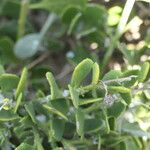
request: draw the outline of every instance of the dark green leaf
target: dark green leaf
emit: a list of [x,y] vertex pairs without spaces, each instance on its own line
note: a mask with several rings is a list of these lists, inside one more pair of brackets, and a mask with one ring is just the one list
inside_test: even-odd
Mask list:
[[52,121],[52,123],[51,127],[52,133],[54,137],[57,141],[61,141],[62,137],[64,132],[65,124],[64,120],[54,118]]
[[118,117],[124,112],[126,107],[124,103],[120,102],[115,102],[111,107],[107,109],[107,112],[108,116],[115,117],[117,118]]

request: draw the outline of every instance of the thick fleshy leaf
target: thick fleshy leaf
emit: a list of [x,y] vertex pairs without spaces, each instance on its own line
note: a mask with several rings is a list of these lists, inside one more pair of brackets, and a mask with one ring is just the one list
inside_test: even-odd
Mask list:
[[79,87],[81,83],[84,79],[90,72],[92,68],[93,64],[93,61],[90,59],[85,59],[77,65],[73,73],[71,81],[71,86],[74,87]]
[[50,86],[51,95],[51,99],[55,99],[63,97],[62,96],[62,94],[55,81],[54,77],[51,72],[47,72],[49,73],[46,73],[46,76]]
[[99,80],[100,73],[100,69],[98,64],[96,62],[95,64],[94,62],[93,66],[92,70],[93,68],[92,75],[92,84],[97,84]]
[[38,52],[38,47],[40,46],[41,38],[40,34],[31,34],[27,35],[18,40],[14,47],[14,52],[17,57],[21,59],[26,59],[31,57],[36,54],[37,50]]
[[75,108],[78,108],[79,102],[79,94],[75,88],[70,86],[69,84],[68,88],[69,86],[69,90],[71,97],[72,102]]
[[121,93],[129,93],[131,90],[128,88],[121,86],[109,86],[107,87],[108,91],[118,93],[116,92]]

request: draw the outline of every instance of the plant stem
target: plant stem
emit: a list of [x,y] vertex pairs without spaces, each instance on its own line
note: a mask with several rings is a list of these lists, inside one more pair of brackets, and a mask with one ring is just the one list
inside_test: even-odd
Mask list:
[[56,19],[57,18],[56,14],[52,13],[48,16],[48,17],[45,23],[40,32],[41,41],[45,35],[46,34],[48,30]]
[[18,23],[18,32],[17,39],[18,39],[24,35],[25,31],[25,25],[28,12],[29,8],[29,0],[23,0],[21,3],[21,8],[20,15]]
[[132,9],[135,2],[135,0],[127,0],[127,1],[124,8],[121,18],[116,31],[115,35],[112,38],[111,36],[111,41],[112,41],[104,57],[102,65],[102,73],[104,73],[104,71],[110,59],[112,54],[113,54],[113,52],[116,47],[119,40],[125,29],[125,27],[127,23],[129,17]]

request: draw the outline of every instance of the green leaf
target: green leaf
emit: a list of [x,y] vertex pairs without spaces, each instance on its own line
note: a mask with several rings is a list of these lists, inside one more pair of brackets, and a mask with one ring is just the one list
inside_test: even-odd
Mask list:
[[63,22],[67,24],[70,24],[72,20],[76,15],[78,13],[82,11],[76,6],[68,6],[63,12],[61,16]]
[[67,105],[67,100],[65,99],[57,99],[50,101],[51,106],[61,112],[65,115],[67,115],[67,114],[69,110],[68,103]]
[[69,36],[73,31],[73,30],[75,27],[77,23],[81,17],[82,14],[80,12],[76,14],[74,18],[73,18],[71,22],[67,33],[68,33]]
[[2,74],[0,77],[0,86],[3,92],[6,91],[4,92],[10,91],[16,88],[19,81],[19,80],[18,76],[17,76],[13,74]]
[[19,1],[13,0],[14,1],[4,0],[5,2],[3,7],[1,11],[0,10],[0,15],[9,17],[17,19],[19,16],[20,9],[20,5]]
[[41,38],[40,34],[29,34],[25,36],[18,40],[14,47],[14,52],[17,57],[21,59],[26,59],[31,57],[35,55],[38,50],[38,48],[40,45]]
[[2,109],[1,111],[0,109],[0,121],[11,121],[19,118],[18,115],[14,114],[11,110],[6,110]]
[[22,93],[20,94],[19,95],[16,101],[17,101],[14,109],[14,113],[16,113],[20,104],[21,104],[22,97]]
[[77,133],[81,136],[83,136],[84,132],[84,123],[85,115],[83,111],[79,108],[76,110],[76,127]]
[[32,102],[28,103],[30,104],[25,104],[25,108],[31,118],[34,123],[36,123],[36,119],[35,114],[34,107]]
[[118,79],[122,74],[122,72],[120,71],[114,70],[112,70],[110,71],[104,75],[104,78],[103,76],[102,81],[105,81],[114,79]]
[[84,131],[85,133],[89,133],[98,132],[99,130],[104,128],[104,122],[102,120],[96,119],[86,119],[84,125]]
[[121,78],[129,77],[130,76],[134,76],[131,78],[132,79],[128,81],[124,81],[123,84],[125,87],[131,87],[136,83],[138,74],[139,72],[139,70],[128,70],[124,72],[123,73],[120,77]]
[[132,97],[131,92],[127,93],[120,93],[121,96],[128,105],[131,103],[132,99]]
[[24,68],[21,74],[21,77],[17,87],[16,92],[15,98],[17,99],[20,94],[23,93],[25,86],[27,78],[27,68]]
[[100,73],[100,69],[98,64],[96,62],[95,64],[94,62],[93,66],[92,70],[93,68],[92,75],[92,84],[97,84],[99,80]]
[[116,92],[121,93],[129,93],[131,90],[128,88],[121,86],[109,86],[107,87],[108,91],[113,92],[115,92],[118,93]]
[[105,8],[101,5],[95,4],[91,3],[93,4],[88,4],[86,8],[84,9],[83,14],[83,19],[88,29],[92,27],[95,27],[99,29],[103,27],[103,25],[106,25],[107,19],[107,12]]
[[13,42],[10,38],[6,37],[4,37],[0,39],[0,54],[1,52],[0,58],[0,62],[3,64],[8,64],[12,62],[15,62],[16,60],[16,59],[12,50],[13,48],[14,43]]
[[64,120],[59,119],[55,118],[52,120],[52,124],[51,127],[52,133],[54,137],[57,141],[61,141],[64,131],[65,127],[65,123]]
[[79,104],[80,105],[85,105],[97,102],[100,102],[104,99],[102,98],[96,98],[94,99],[80,99]]
[[32,146],[26,143],[22,143],[14,150],[35,150],[34,146]]
[[46,75],[46,77],[49,83],[51,92],[51,99],[55,99],[63,97],[62,96],[62,94],[57,85],[53,76],[51,72],[47,72]]
[[108,119],[110,130],[115,130],[116,122],[116,118],[115,117],[111,117]]
[[67,116],[66,116],[61,112],[54,108],[50,106],[45,104],[45,105],[42,106],[49,111],[49,112],[57,115],[61,117],[66,120],[68,120]]
[[112,106],[107,109],[107,112],[108,116],[114,117],[117,118],[124,112],[126,108],[125,104],[119,101],[120,102],[115,102]]
[[147,62],[143,62],[145,63],[141,66],[141,70],[139,71],[138,78],[139,82],[144,82],[144,81],[146,78],[149,72],[150,66],[150,64]]
[[70,6],[76,6],[80,8],[84,7],[86,4],[87,0],[61,0],[57,1],[53,0],[44,0],[40,2],[35,4],[32,4],[30,8],[33,9],[45,9],[49,11],[55,12],[61,14],[63,10]]
[[78,108],[79,102],[79,94],[75,88],[70,86],[71,85],[68,85],[71,98],[72,101],[75,108]]
[[89,74],[91,70],[93,65],[93,61],[92,60],[87,58],[88,59],[85,59],[77,65],[73,73],[71,81],[71,86],[74,87],[79,87],[84,78]]

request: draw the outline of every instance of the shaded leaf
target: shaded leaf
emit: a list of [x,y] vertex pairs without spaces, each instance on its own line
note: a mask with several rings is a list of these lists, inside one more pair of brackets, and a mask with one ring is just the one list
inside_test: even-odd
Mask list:
[[84,78],[89,74],[92,68],[93,64],[92,60],[91,60],[87,58],[88,59],[85,59],[77,65],[73,73],[71,81],[71,86],[74,87],[79,87]]
[[52,120],[52,124],[51,127],[52,133],[54,137],[57,141],[61,141],[64,131],[65,127],[65,123],[64,120],[59,119],[55,118]]
[[117,118],[118,117],[124,112],[126,107],[124,103],[120,102],[115,102],[111,107],[107,109],[107,112],[108,116],[115,117]]

